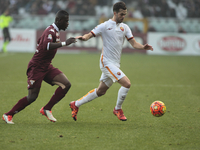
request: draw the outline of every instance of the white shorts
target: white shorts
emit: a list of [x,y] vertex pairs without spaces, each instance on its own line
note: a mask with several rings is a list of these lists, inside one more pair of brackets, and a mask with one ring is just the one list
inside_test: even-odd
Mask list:
[[109,87],[115,82],[119,80],[125,76],[125,75],[120,69],[120,68],[115,65],[111,63],[105,63],[107,64],[103,66],[101,62],[100,63],[100,68],[102,72],[100,80],[101,81],[103,82]]

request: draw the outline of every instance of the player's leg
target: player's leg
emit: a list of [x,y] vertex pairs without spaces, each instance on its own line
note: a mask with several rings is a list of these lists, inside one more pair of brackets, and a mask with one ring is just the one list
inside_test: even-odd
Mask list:
[[56,90],[55,92],[48,103],[44,106],[44,109],[47,110],[51,111],[52,107],[62,99],[66,94],[69,90],[71,86],[71,84],[67,77],[66,78],[65,74],[61,73],[57,75],[53,78],[52,83],[53,86],[55,84],[59,86]]
[[90,91],[85,95],[76,101],[73,101],[69,104],[72,111],[72,117],[75,121],[77,120],[77,116],[78,110],[80,106],[93,100],[96,99],[96,98],[101,96],[104,95],[109,88],[105,83],[101,81],[98,87],[99,88],[96,88]]
[[2,118],[5,122],[11,124],[15,124],[12,121],[13,116],[17,113],[21,111],[26,107],[36,100],[36,99],[38,96],[40,90],[39,88],[35,88],[33,89],[29,89],[28,94],[28,96],[26,96],[19,100],[10,111],[4,114]]
[[113,80],[113,82],[119,81],[117,82],[120,83],[121,87],[118,92],[118,96],[116,105],[113,111],[113,112],[118,118],[119,119],[123,121],[126,121],[127,119],[124,115],[122,109],[122,105],[125,99],[131,85],[130,81],[127,77],[123,72],[124,71],[121,71],[119,67],[118,67],[113,64],[107,64],[107,66],[101,68],[102,71]]
[[122,105],[122,104],[124,101],[127,95],[131,85],[130,80],[126,77],[128,76],[124,76],[123,78],[118,81],[118,83],[122,84],[121,85],[121,88],[119,89],[118,94],[117,103],[115,108],[116,110],[121,109]]
[[117,102],[115,107],[113,111],[113,112],[120,120],[125,121],[128,119],[124,116],[122,109],[122,105],[127,95],[131,85],[130,81],[127,76],[125,76],[123,77],[117,82],[121,84],[121,87],[118,92]]
[[[52,85],[56,85],[55,84],[59,86],[56,90],[55,92],[49,101],[45,106],[40,109],[40,112],[41,114],[46,116],[50,121],[55,122],[57,121],[56,118],[53,117],[52,112],[51,110],[53,106],[59,102],[66,94],[70,88],[71,86],[71,84],[66,76],[59,70],[55,68],[50,71],[49,72],[49,73],[45,78],[44,80],[48,83]],[[53,80],[52,78],[53,76]]]
[[7,52],[7,46],[9,43],[11,39],[10,36],[8,28],[4,28],[3,30],[4,40],[3,47],[3,51],[4,53]]
[[78,107],[79,107],[84,104],[91,101],[96,98],[101,96],[104,95],[109,88],[105,83],[101,81],[98,87],[99,88],[96,88],[90,91],[85,95],[76,101],[75,105]]

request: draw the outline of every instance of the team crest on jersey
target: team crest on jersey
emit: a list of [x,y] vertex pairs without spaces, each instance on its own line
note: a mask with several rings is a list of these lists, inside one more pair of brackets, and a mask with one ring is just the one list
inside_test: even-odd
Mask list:
[[36,80],[30,80],[31,85],[33,85],[35,81]]
[[121,75],[121,72],[117,72],[117,75]]
[[50,33],[48,36],[48,39],[52,40],[50,39],[52,39],[52,35]]
[[119,28],[123,31],[124,31],[124,28],[122,27]]

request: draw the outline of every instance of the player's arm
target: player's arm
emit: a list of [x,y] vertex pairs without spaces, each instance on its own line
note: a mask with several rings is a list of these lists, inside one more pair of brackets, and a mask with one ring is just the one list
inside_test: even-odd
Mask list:
[[48,46],[48,50],[51,50],[56,49],[61,47],[70,45],[71,44],[76,42],[76,38],[71,37],[71,38],[68,39],[64,42],[55,43],[53,42],[48,43],[49,45]]
[[153,51],[153,47],[151,45],[147,44],[143,45],[139,43],[134,39],[136,38],[133,38],[129,40],[129,42],[132,46],[133,48],[141,50],[149,50]]
[[94,36],[91,31],[90,33],[89,31],[89,33],[82,36],[78,36],[75,38],[83,41],[86,41],[93,37]]

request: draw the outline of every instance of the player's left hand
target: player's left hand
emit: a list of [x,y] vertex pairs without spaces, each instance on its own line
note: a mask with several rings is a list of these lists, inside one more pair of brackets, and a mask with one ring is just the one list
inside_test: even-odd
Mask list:
[[69,45],[78,41],[75,40],[77,39],[73,37],[70,38],[66,40],[66,45]]
[[153,47],[151,45],[147,44],[145,44],[144,47],[145,50],[149,50],[153,51]]

